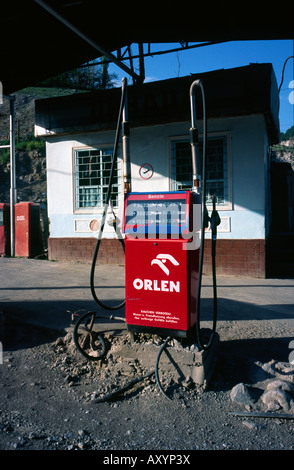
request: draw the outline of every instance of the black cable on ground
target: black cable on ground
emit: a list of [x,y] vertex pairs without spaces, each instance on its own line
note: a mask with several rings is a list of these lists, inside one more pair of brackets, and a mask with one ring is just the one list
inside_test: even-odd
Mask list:
[[165,341],[161,347],[157,356],[157,358],[155,368],[155,375],[156,381],[160,390],[167,399],[171,400],[171,398],[164,390],[161,384],[159,377],[158,371],[160,358],[162,353],[165,349],[166,348],[169,341],[170,341],[171,337],[167,337]]
[[95,404],[110,401],[113,399],[138,383],[150,377],[154,374],[154,371],[151,372],[143,376],[140,376],[130,382],[124,386],[118,389],[117,389],[110,393],[94,400],[91,402]]
[[[96,332],[93,333],[93,328],[96,318],[100,319],[113,320],[125,322],[125,319],[121,317],[117,317],[113,315],[108,316],[98,315],[94,312],[87,312],[78,319],[74,326],[73,335],[74,342],[79,352],[85,357],[89,360],[93,361],[97,361],[103,358],[106,352],[106,347],[104,339],[103,334],[99,334]],[[98,356],[93,356],[86,353],[86,352],[80,344],[79,339],[79,327],[85,322],[84,328],[86,332],[89,336],[91,342],[95,336],[95,341],[98,339],[101,345],[100,352]]]

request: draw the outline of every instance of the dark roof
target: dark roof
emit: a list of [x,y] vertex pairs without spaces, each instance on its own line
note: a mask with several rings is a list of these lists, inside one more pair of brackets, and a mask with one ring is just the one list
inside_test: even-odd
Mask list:
[[[176,78],[139,85],[132,85],[128,87],[128,103],[129,119],[131,127],[151,125],[172,122],[190,121],[189,89],[192,82],[197,79],[202,79],[205,91],[207,118],[214,118],[256,114],[264,114],[269,137],[272,144],[278,142],[279,128],[279,100],[277,84],[271,64],[251,64],[247,66],[230,69],[224,69],[180,78]],[[121,88],[112,89],[48,99],[37,100],[35,104],[35,116],[36,125],[45,128],[45,132],[38,131],[39,135],[46,135],[115,129],[121,93]],[[202,105],[200,91],[196,96],[197,118],[202,119]]]
[[94,0],[43,0],[43,8],[40,4],[41,0],[11,0],[1,2],[0,20],[1,24],[0,58],[1,70],[0,78],[6,95],[30,85],[34,85],[43,79],[54,76],[66,70],[72,69],[88,61],[103,55],[74,32],[65,24],[44,9],[44,2],[71,24],[84,33],[104,51],[113,52],[128,44],[141,42],[156,43],[219,41],[259,39],[293,39],[293,5],[281,8],[270,6],[265,10],[266,4],[258,8],[247,1],[243,6],[232,2],[195,2],[193,6],[189,3],[170,8],[159,8],[151,2],[145,2],[143,6],[128,2],[113,3]]

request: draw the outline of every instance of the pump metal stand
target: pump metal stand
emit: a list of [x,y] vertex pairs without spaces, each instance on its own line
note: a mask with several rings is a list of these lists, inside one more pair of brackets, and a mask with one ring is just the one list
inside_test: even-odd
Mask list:
[[[200,349],[208,349],[211,345],[213,341],[216,329],[217,313],[217,299],[216,286],[215,263],[216,228],[220,223],[220,218],[215,208],[216,199],[213,195],[213,210],[210,220],[207,214],[206,201],[206,159],[207,137],[207,124],[205,98],[204,88],[201,80],[196,80],[191,84],[190,91],[191,120],[190,139],[192,154],[193,182],[193,190],[202,195],[202,216],[201,239],[199,270],[197,294],[196,321],[196,330],[197,338]],[[205,230],[208,220],[212,221],[211,226],[213,227],[212,240],[212,253],[213,275],[214,297],[214,315],[212,331],[209,341],[205,344],[202,338],[200,330],[200,306],[203,263],[205,240]],[[195,91],[196,87],[200,87],[202,98],[203,124],[203,144],[202,167],[202,182],[199,169],[200,165],[198,131],[196,127],[196,114]]]

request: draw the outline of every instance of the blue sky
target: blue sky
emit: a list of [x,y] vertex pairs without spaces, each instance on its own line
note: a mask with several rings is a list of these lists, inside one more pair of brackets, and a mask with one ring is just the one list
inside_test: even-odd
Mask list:
[[[272,63],[275,73],[278,86],[280,85],[282,74],[283,65],[285,61],[289,56],[294,55],[294,40],[267,40],[265,41],[235,41],[188,50],[183,50],[177,53],[173,53],[147,58],[145,60],[145,73],[146,77],[145,82],[185,76],[191,73],[198,73],[225,68],[230,68],[247,65],[250,63]],[[280,129],[282,133],[294,125],[294,106],[293,102],[294,88],[294,78],[293,74],[294,68],[294,59],[289,59],[285,68],[283,84],[280,93]],[[151,50],[154,51],[169,48],[180,47],[179,43],[167,43],[165,44],[151,44]],[[109,69],[110,72],[115,72],[120,79],[127,74],[116,67],[112,65]],[[133,53],[138,53],[135,47]],[[291,98],[289,99],[291,91],[293,92]],[[135,60],[135,67],[138,65]]]

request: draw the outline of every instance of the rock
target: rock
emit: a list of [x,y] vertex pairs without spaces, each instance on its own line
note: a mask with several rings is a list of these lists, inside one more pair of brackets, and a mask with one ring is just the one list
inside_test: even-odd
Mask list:
[[270,367],[264,367],[264,366],[261,362],[257,361],[250,367],[249,374],[249,380],[251,383],[255,383],[262,382],[269,379],[273,378],[274,376],[272,369]]
[[65,379],[65,382],[69,384],[70,386],[74,385],[78,380],[80,378],[76,375],[67,375]]
[[262,369],[277,379],[283,380],[294,384],[294,367],[292,364],[285,362],[281,362],[273,360],[272,360],[267,363],[263,364]]
[[285,391],[278,389],[271,389],[273,390],[266,391],[261,397],[262,402],[266,405],[267,405],[268,410],[270,408],[271,410],[275,407],[277,402],[281,407],[282,407],[285,412],[289,412],[292,407],[294,408],[294,401],[292,400],[290,395]]
[[232,402],[239,404],[248,406],[253,405],[253,401],[250,395],[249,388],[243,383],[239,383],[231,390],[230,397]]
[[276,401],[271,401],[273,402],[269,402],[267,406],[267,411],[274,412],[280,410],[281,408],[280,404]]
[[188,388],[192,388],[194,384],[194,383],[191,377],[189,376],[188,375],[182,383],[182,386],[188,389]]
[[266,388],[268,389],[266,390],[280,389],[292,395],[294,394],[294,384],[291,383],[287,381],[281,380],[277,379],[279,380],[274,380],[268,383]]
[[258,425],[255,423],[250,422],[246,420],[241,423],[249,429],[252,430],[256,430],[258,429]]
[[79,431],[78,429],[78,434],[80,438],[86,438],[84,437],[88,436],[88,432],[86,430],[82,429],[80,429]]
[[63,346],[64,344],[63,338],[61,337],[59,337],[59,339],[58,337],[54,343],[55,348],[56,347],[59,346]]

